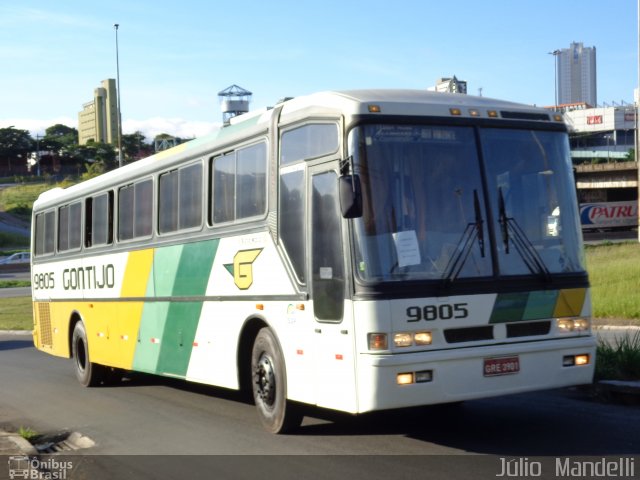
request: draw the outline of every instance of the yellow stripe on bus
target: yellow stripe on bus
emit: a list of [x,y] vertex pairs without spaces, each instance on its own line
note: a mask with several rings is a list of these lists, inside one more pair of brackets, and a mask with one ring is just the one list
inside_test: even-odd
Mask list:
[[[118,327],[114,340],[118,346],[116,350],[119,354],[112,365],[126,369],[132,368],[138,333],[143,311],[144,301],[125,301],[117,303]],[[145,249],[147,250],[131,251],[129,255],[122,285],[121,298],[141,298],[145,296],[153,263],[154,249]]]
[[577,316],[581,315],[585,300],[586,292],[586,288],[578,288],[574,289],[560,289],[554,312],[554,317],[564,317]]
[[145,250],[133,251],[129,253],[128,259],[123,281],[121,293],[121,298],[132,297],[144,297],[147,290],[147,285],[153,262],[154,249],[147,249]]

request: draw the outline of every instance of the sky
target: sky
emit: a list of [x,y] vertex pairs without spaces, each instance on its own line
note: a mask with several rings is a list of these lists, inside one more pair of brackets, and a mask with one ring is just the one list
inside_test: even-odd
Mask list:
[[548,53],[577,41],[597,50],[598,103],[631,102],[638,80],[638,23],[637,0],[357,0],[302,1],[298,0],[185,0],[170,3],[156,0],[111,0],[107,2],[80,0],[0,0],[0,128],[11,126],[42,135],[47,127],[60,123],[77,128],[77,115],[104,78],[116,78],[116,23],[120,24],[117,32],[123,133],[143,132],[149,139],[162,132],[186,138],[207,134],[220,126],[222,119],[218,92],[234,84],[252,92],[251,110],[274,105],[279,99],[321,91],[366,88],[401,88],[424,89],[434,85],[438,78],[455,76],[468,82],[468,93],[541,106],[554,104],[554,57]]

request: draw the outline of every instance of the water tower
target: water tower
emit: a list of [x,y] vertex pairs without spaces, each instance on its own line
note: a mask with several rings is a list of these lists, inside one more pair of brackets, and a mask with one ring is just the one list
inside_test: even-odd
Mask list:
[[221,107],[224,125],[228,125],[232,117],[246,113],[249,111],[249,104],[252,94],[252,92],[246,90],[234,84],[218,93],[219,98],[221,102]]

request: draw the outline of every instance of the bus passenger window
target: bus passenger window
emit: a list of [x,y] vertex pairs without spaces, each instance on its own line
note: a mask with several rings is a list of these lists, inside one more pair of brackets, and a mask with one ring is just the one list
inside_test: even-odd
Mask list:
[[214,159],[213,164],[213,223],[222,223],[231,221],[235,219],[234,205],[235,203],[235,152]]
[[192,228],[200,226],[202,221],[202,163],[198,163],[179,170],[179,213],[178,228],[183,229]]
[[118,240],[129,240],[133,238],[133,208],[134,204],[133,185],[131,185],[120,188],[118,198]]
[[159,202],[158,215],[159,233],[175,232],[178,228],[178,170],[173,171],[160,175],[159,180]]
[[134,213],[134,237],[149,237],[152,233],[153,207],[153,184],[151,179],[135,184]]
[[35,244],[34,248],[36,256],[53,253],[54,248],[55,228],[55,211],[50,211],[36,215],[35,224]]
[[266,212],[266,181],[267,153],[266,142],[260,142],[212,159],[212,203],[210,217],[212,223],[224,223],[261,216]]
[[79,249],[81,245],[81,203],[77,202],[73,204],[64,206],[59,208],[58,223],[58,251],[65,251]]

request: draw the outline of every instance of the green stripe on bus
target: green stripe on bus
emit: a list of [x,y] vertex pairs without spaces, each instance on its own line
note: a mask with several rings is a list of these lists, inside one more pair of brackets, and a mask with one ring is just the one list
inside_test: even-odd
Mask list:
[[205,241],[184,245],[175,277],[175,281],[172,292],[173,296],[204,296],[205,294],[211,272],[211,269],[219,243],[219,239]]
[[[136,350],[134,361],[134,368],[150,372],[185,377],[203,303],[204,302],[154,302],[154,306],[148,301],[144,307],[140,330],[140,341]],[[205,295],[214,259],[220,239],[214,239],[183,245],[157,248],[154,255],[153,276],[156,296],[179,297],[179,296],[200,297]]]
[[184,245],[177,245],[173,246],[156,248],[154,255],[153,270],[154,276],[155,292],[156,296],[165,297],[172,296],[174,287],[177,277],[177,273],[181,259],[181,256]]
[[496,299],[490,319],[490,323],[501,323],[517,321],[521,320],[527,305],[528,297],[528,292],[520,293],[499,294]]
[[132,369],[150,373],[156,373],[161,349],[161,343],[170,304],[167,302],[147,302],[144,306],[138,336],[138,343],[135,351]]
[[490,319],[490,324],[532,320],[552,317],[559,293],[558,289],[548,291],[539,291],[499,294],[496,299]]
[[161,374],[169,374],[173,376],[186,377],[189,362],[202,307],[203,302],[172,302],[169,307],[160,349],[157,367],[157,372]]
[[523,320],[533,320],[537,319],[552,318],[559,293],[558,289],[548,291],[536,291],[530,292],[525,311],[523,316]]

